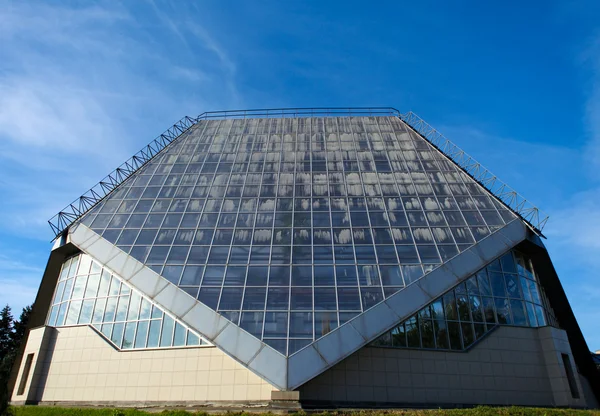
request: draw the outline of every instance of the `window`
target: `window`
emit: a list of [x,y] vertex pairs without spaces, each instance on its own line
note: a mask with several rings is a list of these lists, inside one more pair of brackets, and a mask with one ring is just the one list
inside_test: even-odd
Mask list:
[[561,354],[562,359],[567,378],[570,390],[572,397],[576,399],[580,398],[578,390],[574,372],[571,363],[570,358],[568,354]]
[[23,395],[25,391],[25,389],[34,357],[33,353],[27,355],[26,360],[21,378],[19,385],[18,392],[17,390],[17,395]]

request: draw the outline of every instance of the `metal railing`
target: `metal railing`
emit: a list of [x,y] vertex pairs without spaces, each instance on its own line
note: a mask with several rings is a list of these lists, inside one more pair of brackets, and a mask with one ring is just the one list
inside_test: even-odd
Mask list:
[[93,187],[71,203],[49,220],[47,220],[54,234],[55,239],[61,235],[66,229],[112,192],[117,187],[143,166],[157,154],[179,137],[190,129],[197,121],[194,119],[186,116],[177,122],[163,133],[129,159],[114,170]]
[[468,154],[411,111],[400,115],[400,118],[414,130],[444,154],[458,165],[470,176],[495,196],[522,219],[539,235],[543,236],[542,231],[548,220],[549,216],[545,214],[521,195],[503,182],[495,175],[483,166]]
[[240,118],[287,118],[310,117],[329,117],[376,116],[399,116],[400,112],[396,109],[391,107],[328,107],[317,108],[286,108],[264,109],[241,110],[216,111],[203,113],[196,119],[217,119]]
[[475,180],[492,193],[509,208],[518,215],[540,235],[542,230],[548,219],[541,211],[486,169],[465,152],[412,112],[403,114],[393,107],[338,107],[324,108],[287,108],[219,111],[205,112],[194,118],[184,117],[104,178],[97,184],[50,219],[48,222],[56,238],[66,231],[68,227],[84,215],[97,204],[105,198],[116,188],[174,141],[187,132],[190,128],[201,120],[240,118],[271,118],[376,116],[393,116],[398,117],[411,127],[411,128],[453,161]]
[[104,178],[98,183],[51,218],[48,222],[54,234],[54,239],[60,236],[72,224],[84,215],[97,204],[105,198],[117,187],[126,180],[171,143],[185,133],[195,124],[201,120],[214,119],[245,118],[279,118],[349,116],[399,116],[399,111],[390,107],[354,107],[350,108],[335,107],[331,108],[287,108],[219,111],[204,112],[195,118],[184,117]]

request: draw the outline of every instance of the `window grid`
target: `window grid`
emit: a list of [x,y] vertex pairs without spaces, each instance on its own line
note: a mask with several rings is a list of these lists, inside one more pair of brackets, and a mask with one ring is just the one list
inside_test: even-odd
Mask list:
[[[552,312],[544,307],[544,294],[529,258],[516,251],[510,251],[500,258],[492,262],[446,293],[424,307],[412,316],[378,338],[370,345],[379,347],[447,350],[465,350],[481,339],[498,326],[515,326],[538,327],[555,324],[548,318]],[[540,296],[533,296],[532,287]]]
[[[290,339],[294,312],[309,313],[313,335],[306,340],[316,340],[319,314],[317,292],[329,296],[324,288],[332,287],[336,306],[324,328],[330,330],[412,282],[484,236],[471,234],[475,227],[463,213],[460,201],[467,206],[475,219],[482,222],[489,235],[490,229],[471,191],[476,189],[494,213],[503,213],[500,226],[515,216],[506,209],[499,207],[480,186],[397,119],[384,117],[333,117],[296,119],[247,119],[201,121],[187,136],[176,142],[150,162],[83,218],[82,222],[190,294],[203,299],[204,290],[214,290],[216,302],[208,305],[235,323],[247,329],[243,312],[256,314],[256,337],[275,344],[285,355],[286,347],[281,340]],[[311,266],[311,285],[306,287],[312,298],[312,309],[300,310],[292,308],[294,287],[292,279],[295,269],[303,265]],[[252,265],[268,265],[263,286],[265,295],[263,309],[245,309]],[[225,310],[220,307],[225,293],[234,293],[226,283],[228,272],[239,266],[247,266],[241,285],[242,298],[238,310]],[[272,312],[288,312],[287,334],[280,339],[266,336],[266,316]],[[288,310],[269,310],[270,288],[288,287]],[[317,286],[315,280],[316,267],[327,265],[332,268],[333,282],[330,286]],[[328,218],[329,243],[313,241],[319,228],[316,218]],[[341,309],[340,290],[351,292],[357,290],[356,309]],[[279,265],[285,268],[289,285],[273,286]],[[203,269],[192,285],[184,281],[186,273],[195,267]],[[231,237],[226,246],[214,245],[219,232]],[[234,260],[234,251],[248,251],[247,263]],[[352,250],[353,263],[341,258],[344,246]],[[337,242],[337,233],[347,230],[350,238],[343,244]],[[269,257],[257,262],[252,258],[261,247]],[[351,267],[357,282],[340,281]],[[382,281],[384,271],[398,276],[394,283]],[[278,229],[291,235],[284,241],[275,241]],[[274,217],[267,227],[258,221],[267,213]],[[219,285],[210,282],[209,273],[221,273]],[[211,233],[210,240],[204,242],[197,236],[204,231]],[[260,233],[271,240],[266,245],[259,244]],[[267,198],[273,203],[273,209],[263,210]],[[297,204],[306,200],[309,208],[302,211]],[[236,244],[237,236],[246,233],[243,244]],[[434,202],[435,209],[426,210],[426,200]],[[150,225],[158,213],[161,219],[159,225]],[[291,355],[297,348],[290,343],[286,352]],[[249,226],[240,222],[247,216],[253,220]],[[446,240],[437,241],[436,227]],[[316,206],[322,200],[327,203],[326,210]],[[433,224],[430,215],[436,214],[439,224]],[[415,206],[406,205],[411,198],[419,203]],[[470,238],[458,242],[460,232]],[[151,243],[142,240],[155,232]],[[446,208],[442,202],[442,197],[451,203]],[[305,243],[303,229],[310,233]],[[221,260],[213,259],[223,249]],[[308,215],[309,225],[300,223]],[[318,259],[325,254],[329,259],[324,262]],[[225,210],[230,201],[234,211]],[[292,205],[279,209],[287,200]],[[396,214],[404,218],[391,221]],[[344,213],[348,221],[340,222]],[[220,222],[231,219],[224,227]],[[383,222],[374,225],[373,218]],[[211,208],[214,202],[221,208]],[[359,241],[361,231],[365,238]]]
[[[85,254],[79,254],[68,259],[63,263],[47,320],[47,325],[56,327],[82,325],[90,325],[100,332],[118,348],[122,350],[174,347],[190,347],[210,344],[205,340],[125,283],[119,276],[115,275]],[[170,325],[170,334],[164,330]],[[159,329],[153,333],[152,328]]]

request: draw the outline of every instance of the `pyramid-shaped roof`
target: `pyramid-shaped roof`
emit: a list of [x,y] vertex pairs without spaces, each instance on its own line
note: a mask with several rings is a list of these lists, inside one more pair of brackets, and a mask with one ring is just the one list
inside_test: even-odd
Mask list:
[[257,118],[238,113],[194,120],[143,165],[112,186],[111,192],[75,221],[68,234],[72,242],[221,349],[281,389],[294,389],[371,341],[525,238],[527,226],[538,233],[545,220],[539,221],[537,209],[528,207],[518,196],[445,141],[435,131],[413,118],[391,113],[337,115],[326,112],[317,116],[300,111],[278,115],[260,112]]

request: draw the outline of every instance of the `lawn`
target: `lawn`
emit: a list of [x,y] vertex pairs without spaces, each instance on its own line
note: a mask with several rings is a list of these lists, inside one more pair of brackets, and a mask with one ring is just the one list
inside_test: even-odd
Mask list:
[[[545,408],[505,407],[478,407],[469,409],[456,409],[446,410],[442,409],[426,410],[379,410],[357,411],[342,411],[311,413],[311,416],[457,416],[461,415],[472,416],[600,416],[600,410],[580,410]],[[159,413],[133,409],[91,408],[68,408],[37,406],[18,406],[10,408],[11,415],[18,416],[120,416],[147,416],[151,414],[165,416],[210,415],[204,411],[190,412],[183,410],[165,410]],[[232,413],[220,413],[224,416],[267,416],[272,414],[267,412],[263,413]],[[296,415],[306,415],[306,413],[293,413],[289,416]],[[211,412],[210,416],[218,416],[219,414]]]

